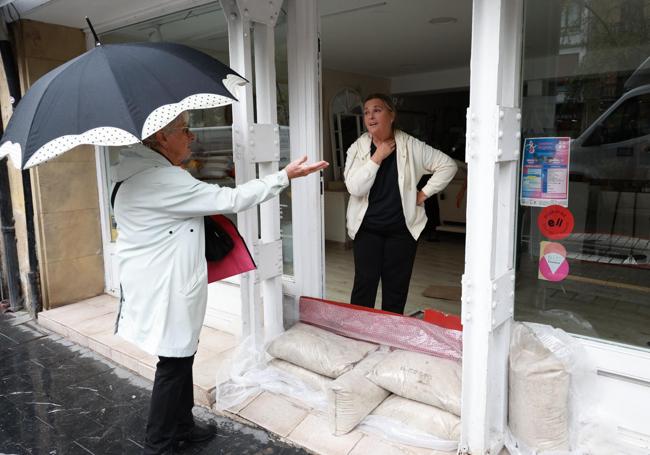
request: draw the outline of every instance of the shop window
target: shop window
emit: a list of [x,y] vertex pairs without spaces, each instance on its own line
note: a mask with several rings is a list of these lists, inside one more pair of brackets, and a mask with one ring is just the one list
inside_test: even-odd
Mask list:
[[[229,57],[228,30],[226,19],[218,1],[199,6],[128,26],[102,34],[100,38],[104,44],[144,41],[170,41],[196,48],[228,64]],[[197,140],[191,145],[192,155],[183,166],[198,179],[207,182],[231,187],[235,186],[235,170],[232,146],[232,111],[230,106],[212,109],[191,111],[189,125]],[[282,9],[274,31],[275,35],[277,104],[278,122],[280,126],[280,169],[290,162],[289,137],[288,87],[286,61],[286,12]],[[289,188],[280,194],[281,237],[283,246],[284,275],[293,275],[293,253],[291,193]],[[107,195],[114,182],[110,178],[110,167],[119,161],[119,147],[106,147],[106,174]],[[112,209],[108,207],[108,231],[110,235],[110,243],[114,243],[117,235]],[[227,215],[236,223],[236,215]]]
[[[650,223],[650,80],[646,61],[650,55],[650,11],[641,3],[622,0],[582,2],[527,0],[524,44],[524,85],[529,88],[522,96],[522,138],[567,137],[570,150],[566,175],[550,156],[543,158],[549,172],[541,171],[539,198],[532,201],[522,199],[518,215],[516,319],[551,324],[573,333],[648,348],[650,344]],[[565,205],[574,223],[565,237],[555,238],[544,225],[544,193],[551,184],[567,194],[559,203]],[[531,172],[527,185],[538,177]]]

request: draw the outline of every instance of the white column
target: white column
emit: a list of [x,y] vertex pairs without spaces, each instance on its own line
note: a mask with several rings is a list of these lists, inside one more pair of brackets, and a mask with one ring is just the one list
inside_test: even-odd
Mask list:
[[[229,66],[251,82],[239,88],[236,94],[238,101],[232,104],[233,120],[233,155],[236,172],[236,184],[241,184],[256,177],[255,167],[249,158],[251,145],[249,137],[250,129],[254,122],[253,95],[252,89],[253,77],[253,70],[251,54],[251,22],[247,17],[243,17],[234,1],[228,0],[222,0],[221,3],[228,22],[229,50]],[[242,337],[255,336],[257,341],[261,340],[263,332],[263,312],[259,285],[255,277],[256,271],[241,274],[240,282],[242,305]],[[254,249],[258,242],[258,226],[257,207],[237,214],[237,220],[238,228],[248,245]]]
[[516,225],[518,161],[520,145],[520,82],[523,17],[523,0],[473,0],[473,13],[470,100],[467,123],[468,200],[467,207],[466,264],[463,280],[463,377],[461,453],[482,454],[496,454],[502,449],[507,418],[507,360],[514,301],[514,248]]
[[[277,172],[279,168],[279,132],[277,122],[276,84],[275,61],[274,26],[255,22],[254,29],[254,38],[256,85],[257,123],[272,125],[278,136],[272,143],[260,145],[274,150],[271,155],[272,161],[265,161],[258,164],[259,176],[262,177]],[[274,245],[267,250],[273,252],[273,258],[278,264],[280,268],[280,273],[261,282],[261,286],[264,311],[264,324],[265,336],[267,340],[282,332],[283,328],[282,277],[281,273],[282,261],[282,254],[280,230],[280,213],[279,196],[260,205],[260,216],[261,240],[263,245]]]
[[[237,184],[256,178],[256,171],[263,177],[278,171],[279,153],[279,134],[276,102],[274,28],[282,2],[261,2],[249,0],[221,0],[229,25],[230,66],[252,83],[246,85],[245,94],[239,94],[241,102],[233,104],[233,146],[236,168]],[[255,271],[244,275],[241,280],[242,310],[242,336],[253,335],[258,343],[283,331],[282,302],[282,248],[280,236],[280,218],[279,197],[260,205],[258,217],[258,208],[251,209],[238,215],[238,226],[252,250],[257,266]],[[253,35],[255,54],[255,81],[253,81],[253,63],[251,59],[251,34]],[[255,122],[253,106],[253,85],[256,90],[257,123]],[[258,218],[260,229],[258,234]]]
[[[319,23],[317,0],[287,0],[288,16],[288,65],[290,124],[290,139],[292,160],[306,153],[310,161],[322,159],[322,134],[320,74]],[[292,182],[292,203],[294,243],[294,265],[297,295],[320,297],[324,296],[324,256],[322,175],[314,174]]]

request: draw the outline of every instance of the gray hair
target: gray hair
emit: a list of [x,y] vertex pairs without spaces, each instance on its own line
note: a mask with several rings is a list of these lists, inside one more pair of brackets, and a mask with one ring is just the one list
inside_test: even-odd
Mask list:
[[184,122],[187,125],[189,121],[189,114],[187,111],[183,111],[169,123],[159,130],[141,141],[146,146],[152,149],[157,149],[160,144],[156,138],[156,134],[159,132],[166,134],[168,134],[174,129]]

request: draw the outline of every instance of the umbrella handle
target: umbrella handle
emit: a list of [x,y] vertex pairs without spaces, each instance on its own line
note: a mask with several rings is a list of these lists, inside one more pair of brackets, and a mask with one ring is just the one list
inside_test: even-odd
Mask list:
[[101,43],[88,16],[86,16],[85,19],[87,23],[94,38],[95,42],[95,46],[99,46],[102,44]]

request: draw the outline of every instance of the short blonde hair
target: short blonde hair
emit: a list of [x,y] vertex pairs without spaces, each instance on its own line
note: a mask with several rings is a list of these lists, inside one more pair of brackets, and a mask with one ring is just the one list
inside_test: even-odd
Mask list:
[[188,124],[189,120],[189,115],[188,111],[183,111],[169,123],[159,130],[141,141],[146,146],[152,149],[156,149],[160,144],[156,138],[156,134],[160,132],[168,134],[175,128],[179,125],[183,123]]

